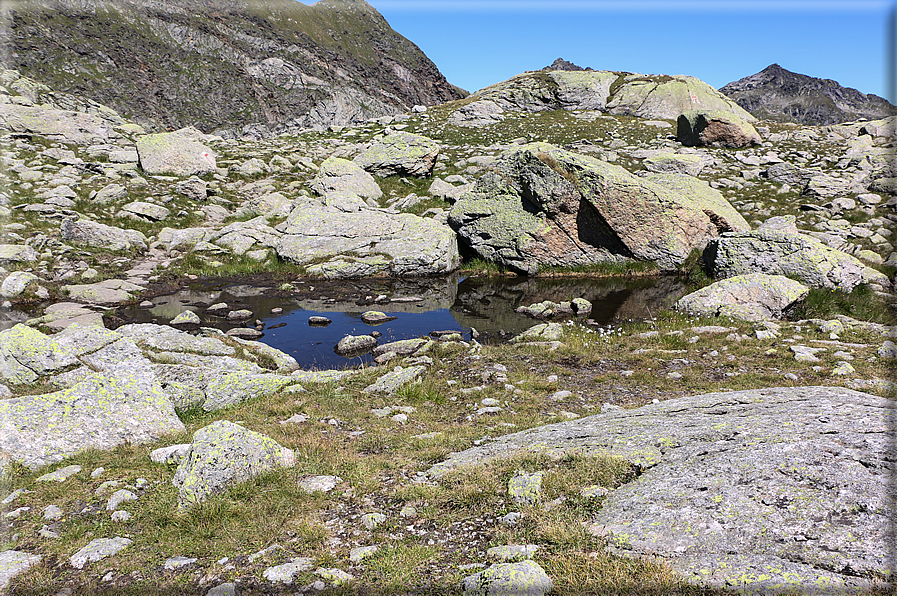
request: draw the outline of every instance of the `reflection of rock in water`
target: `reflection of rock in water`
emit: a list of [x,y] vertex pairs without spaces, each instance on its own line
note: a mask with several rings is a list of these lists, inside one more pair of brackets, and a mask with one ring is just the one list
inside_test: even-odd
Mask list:
[[[0,308],[0,331],[12,328],[19,323],[24,323],[32,317],[26,312],[13,309]],[[39,316],[39,313],[38,313],[33,316]]]
[[504,280],[466,279],[458,286],[458,299],[450,310],[453,316],[463,327],[475,327],[478,331],[495,334],[502,330],[510,334],[516,334],[538,323],[529,317],[514,312],[515,308],[547,300],[560,302],[581,296],[594,303],[590,318],[602,324],[621,319],[650,317],[669,306],[685,293],[685,287],[679,279],[674,277],[652,277],[632,279],[594,279],[520,278]]
[[[310,298],[300,297],[296,302],[302,309],[320,312],[361,312],[372,309],[388,313],[416,313],[448,309],[456,300],[458,289],[458,278],[456,274],[449,277],[397,279],[362,279],[331,286],[324,296]],[[372,303],[362,300],[369,296],[375,298],[381,295],[386,296],[391,301],[384,303]],[[357,303],[363,302],[363,306]]]

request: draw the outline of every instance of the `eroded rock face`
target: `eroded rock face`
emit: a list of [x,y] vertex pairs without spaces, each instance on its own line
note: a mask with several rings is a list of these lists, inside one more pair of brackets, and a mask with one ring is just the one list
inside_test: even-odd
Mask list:
[[725,234],[709,243],[703,256],[713,278],[724,278],[751,273],[792,276],[813,287],[837,289],[849,292],[858,285],[866,283],[888,288],[891,284],[886,275],[866,266],[856,258],[846,253],[831,248],[812,237],[773,229],[762,229],[754,231]]
[[692,177],[672,174],[653,174],[648,177],[636,177],[620,167],[566,151],[544,143],[535,143],[503,156],[453,208],[448,221],[465,244],[485,259],[531,274],[543,266],[571,266],[632,260],[656,262],[661,269],[672,270],[681,265],[693,248],[703,248],[710,239],[725,231],[750,229],[748,224],[720,194]]
[[716,110],[691,110],[678,116],[677,125],[677,138],[684,144],[688,146],[703,146],[737,148],[760,144],[762,140],[758,133],[750,123],[730,111]]
[[895,457],[889,420],[895,407],[888,399],[837,387],[794,387],[707,394],[670,400],[632,410],[620,410],[504,436],[491,443],[456,454],[430,471],[435,476],[458,466],[475,464],[515,452],[539,449],[541,453],[613,454],[627,459],[642,470],[637,480],[610,492],[590,530],[607,538],[616,552],[662,559],[692,581],[719,587],[742,586],[749,592],[769,593],[791,586],[820,593],[868,587],[872,578],[883,578],[897,544],[888,529],[894,501],[889,500],[890,470]]
[[282,447],[270,438],[227,421],[218,421],[196,432],[189,452],[178,468],[172,481],[179,490],[179,506],[184,507],[200,502],[227,489],[232,484],[245,481],[252,477],[276,467],[293,465],[294,455],[292,451]]

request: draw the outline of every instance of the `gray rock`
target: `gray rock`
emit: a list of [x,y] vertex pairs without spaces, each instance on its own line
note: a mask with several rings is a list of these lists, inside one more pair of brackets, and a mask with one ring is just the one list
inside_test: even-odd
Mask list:
[[307,204],[295,208],[285,223],[278,227],[284,234],[275,247],[279,257],[307,267],[310,273],[329,278],[349,278],[383,274],[401,277],[444,274],[455,270],[460,262],[456,237],[450,228],[433,220],[405,213],[397,214],[375,209],[347,213],[332,207],[323,207]]
[[364,199],[379,200],[382,196],[382,191],[374,178],[355,163],[347,160],[335,157],[330,157],[322,163],[315,177],[310,186],[311,190],[323,196],[335,191],[340,192],[350,192]]
[[372,530],[383,523],[387,520],[386,516],[380,513],[368,513],[363,515],[362,516],[362,523],[367,529]]
[[137,141],[137,149],[140,166],[146,174],[168,174],[178,176],[187,176],[215,172],[217,167],[214,152],[204,145],[186,136],[183,131],[140,136]]
[[183,325],[198,325],[202,323],[201,319],[194,311],[186,310],[170,321],[170,325],[174,326]]
[[380,345],[374,348],[372,354],[376,357],[387,353],[392,352],[398,356],[408,356],[414,354],[432,342],[431,340],[423,338],[410,339],[395,341]]
[[349,335],[344,337],[340,340],[335,348],[337,354],[345,356],[353,356],[370,351],[377,345],[377,339],[369,335],[353,336]]
[[171,403],[155,380],[123,367],[112,373],[98,373],[70,388],[55,393],[0,400],[0,465],[5,466],[11,459],[33,468],[52,463],[85,449],[108,449],[124,443],[137,444],[157,440],[161,435],[185,430]]
[[677,137],[679,141],[688,146],[706,146],[735,148],[753,145],[759,145],[762,141],[761,137],[749,122],[730,111],[697,109],[688,111],[678,116],[677,125]]
[[703,248],[709,240],[726,231],[749,230],[748,224],[721,195],[693,177],[673,174],[655,174],[657,181],[635,176],[618,166],[566,151],[545,143],[534,143],[504,155],[451,210],[449,222],[464,243],[485,259],[531,274],[546,266],[578,266],[605,262],[652,261],[665,270],[673,270],[682,264],[694,248]]
[[807,296],[809,288],[800,283],[783,276],[754,273],[722,280],[683,297],[675,305],[676,309],[693,315],[706,317],[725,316],[748,321],[759,321],[778,318],[793,305]]
[[264,570],[263,575],[268,581],[287,585],[291,585],[296,575],[305,572],[310,571],[314,568],[315,562],[313,558],[292,558],[290,561],[284,564],[268,568]]
[[0,378],[11,384],[21,384],[32,383],[42,376],[76,365],[78,361],[71,353],[66,351],[53,338],[22,324],[17,324],[11,329],[0,331]]
[[447,120],[447,124],[457,126],[472,128],[476,128],[493,125],[504,120],[504,110],[495,102],[488,100],[483,100],[466,104],[457,109],[451,114]]
[[198,337],[171,327],[151,324],[129,324],[116,329],[118,333],[133,340],[140,347],[159,351],[166,350],[211,356],[231,356],[235,354],[235,349],[212,337]]
[[165,570],[172,571],[191,565],[199,559],[181,556],[177,556],[166,559],[163,566]]
[[138,499],[137,495],[128,490],[123,489],[117,491],[111,496],[107,502],[106,509],[108,511],[116,511],[121,504],[126,502],[135,501]]
[[885,359],[893,359],[897,358],[897,344],[887,339],[879,348],[877,351],[878,356]]
[[151,203],[138,201],[129,203],[123,206],[121,211],[117,215],[117,217],[131,217],[148,221],[155,222],[163,220],[169,217],[171,213],[167,208]]
[[232,484],[245,481],[256,475],[279,466],[293,466],[295,457],[292,451],[282,447],[270,438],[227,421],[218,421],[197,431],[194,435],[190,451],[187,457],[178,467],[172,482],[179,490],[179,506],[183,508],[205,500],[224,491]]
[[511,545],[492,547],[487,550],[487,556],[491,558],[503,561],[519,561],[533,558],[540,547],[537,545]]
[[128,195],[127,190],[125,187],[118,184],[112,183],[98,191],[91,197],[91,201],[101,205],[105,205],[125,199]]
[[261,374],[242,372],[234,372],[214,378],[206,385],[205,390],[206,399],[202,406],[204,410],[208,412],[215,411],[250,400],[272,395],[288,385],[295,383],[295,379],[289,376],[274,374]]
[[363,391],[365,393],[385,393],[391,395],[396,393],[400,388],[406,384],[418,381],[420,377],[427,368],[422,365],[403,368],[399,366],[392,371],[379,378],[372,384],[366,387]]
[[192,176],[186,180],[179,181],[175,186],[175,191],[189,199],[196,202],[205,202],[207,198],[208,190],[207,191],[208,184],[203,180],[195,176]]
[[153,450],[150,455],[151,460],[155,463],[161,463],[165,464],[172,463],[178,464],[186,458],[190,451],[191,444],[179,444]]
[[358,563],[364,560],[364,559],[373,555],[380,549],[376,546],[363,546],[361,547],[357,547],[350,550],[350,562]]
[[643,161],[643,165],[649,172],[686,174],[690,176],[697,176],[704,169],[704,160],[702,156],[693,154],[678,154],[665,151],[661,151],[648,158]]
[[875,284],[886,288],[890,287],[890,282],[884,274],[866,266],[855,257],[829,247],[812,237],[773,229],[764,229],[755,231],[725,234],[709,243],[704,253],[704,259],[713,277],[725,278],[752,273],[791,276],[812,287],[837,289],[847,292],[864,283]]
[[344,571],[337,568],[316,568],[315,574],[330,582],[335,586],[345,585],[352,582],[354,580],[354,576]]
[[11,263],[28,263],[36,261],[40,258],[39,254],[32,246],[24,245],[0,244],[0,265],[5,265]]
[[81,472],[82,470],[81,466],[75,465],[71,465],[59,469],[53,472],[42,475],[35,480],[38,482],[63,482],[72,476]]
[[48,505],[44,510],[42,514],[42,519],[49,521],[56,521],[62,518],[64,514],[62,509],[55,505]]
[[39,284],[40,280],[37,276],[28,272],[21,271],[11,273],[0,285],[0,297],[11,300],[28,297],[39,297],[38,294],[43,294],[44,299],[48,297],[46,290],[42,290]]
[[301,490],[307,493],[312,493],[321,492],[326,493],[332,490],[343,481],[341,477],[328,475],[322,476],[312,476],[299,481],[298,485]]
[[501,563],[492,565],[485,570],[467,577],[461,582],[461,589],[466,596],[543,596],[553,590],[554,584],[543,568],[533,561],[528,560],[517,563]]
[[121,279],[111,279],[91,284],[74,284],[65,287],[69,299],[100,305],[116,305],[134,300],[136,293],[144,291],[142,286]]
[[95,562],[113,556],[131,544],[132,540],[120,537],[110,539],[106,538],[95,539],[76,553],[70,559],[71,565],[77,569],[83,569],[88,563]]
[[354,159],[355,163],[365,170],[380,177],[384,177],[392,175],[406,175],[418,177],[426,177],[431,174],[439,152],[439,143],[425,136],[404,132],[392,132],[374,139],[370,146]]
[[43,557],[20,551],[8,550],[0,553],[0,592],[5,592],[5,590],[14,577],[24,572],[30,567],[39,563]]
[[361,314],[361,321],[369,325],[377,325],[397,319],[397,317],[388,315],[385,313],[378,311],[367,311]]
[[513,434],[455,455],[430,470],[431,477],[461,465],[468,465],[519,452],[534,451],[554,457],[573,452],[582,456],[609,454],[625,458],[641,469],[638,480],[611,491],[593,521],[592,531],[605,537],[618,553],[661,558],[675,570],[694,582],[718,587],[741,586],[747,577],[750,592],[769,593],[789,584],[816,594],[868,589],[873,578],[884,578],[897,545],[890,531],[889,460],[894,458],[890,418],[893,408],[887,399],[838,387],[790,387],[718,393],[673,399],[630,410],[620,410]]
[[240,596],[240,591],[235,583],[230,582],[226,583],[220,584],[210,589],[206,594],[206,596]]
[[508,495],[514,503],[521,505],[527,505],[532,506],[540,504],[542,500],[541,486],[544,473],[542,472],[529,473],[524,471],[519,471],[509,480],[508,487]]
[[64,241],[74,245],[117,251],[145,251],[147,247],[147,239],[142,233],[136,230],[129,230],[103,224],[84,218],[76,220],[67,218],[61,225],[61,236]]
[[511,343],[521,343],[555,341],[561,340],[563,336],[563,326],[559,323],[543,323],[530,328],[511,339]]

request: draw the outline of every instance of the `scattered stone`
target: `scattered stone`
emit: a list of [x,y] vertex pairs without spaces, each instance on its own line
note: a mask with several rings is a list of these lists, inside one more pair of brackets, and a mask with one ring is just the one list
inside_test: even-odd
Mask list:
[[367,513],[362,516],[362,523],[368,530],[372,530],[383,523],[387,520],[386,516],[380,513]]
[[217,167],[214,152],[209,148],[190,138],[186,129],[177,132],[146,135],[137,138],[137,150],[140,166],[144,172],[151,175],[166,174],[177,176],[187,176],[215,172]]
[[385,393],[391,395],[395,394],[400,388],[406,384],[419,381],[420,377],[427,368],[422,365],[405,367],[397,366],[393,371],[384,375],[363,390],[364,393]]
[[540,548],[538,545],[507,545],[505,546],[492,547],[487,550],[487,556],[494,559],[509,562],[531,559]]
[[354,159],[355,163],[365,170],[378,176],[383,177],[394,175],[408,175],[422,178],[427,177],[431,174],[439,152],[439,143],[425,136],[402,132],[391,132],[381,137],[376,137],[369,147]]
[[357,563],[375,554],[380,548],[376,546],[364,546],[353,548],[350,552],[350,561]]
[[352,357],[371,351],[377,344],[377,339],[369,335],[353,336],[349,335],[340,340],[335,348],[335,352],[342,356]]
[[159,448],[151,452],[150,457],[154,463],[167,464],[179,464],[190,452],[191,444],[178,444],[167,447]]
[[508,489],[508,493],[513,502],[520,505],[534,506],[540,504],[542,500],[541,486],[544,472],[529,473],[524,471],[517,471],[515,475],[509,480]]
[[808,295],[809,288],[784,276],[755,273],[746,275],[741,275],[717,282],[681,298],[675,305],[676,309],[697,316],[711,317],[722,316],[749,321],[761,321],[772,318],[780,318],[785,311]]
[[64,482],[72,476],[81,472],[82,470],[81,466],[75,465],[71,465],[59,469],[53,472],[42,475],[35,480],[38,482]]
[[298,485],[301,490],[307,493],[314,493],[318,492],[325,493],[332,491],[335,487],[343,481],[341,477],[329,475],[315,476],[305,478],[299,481]]
[[210,589],[206,594],[206,596],[240,596],[240,592],[236,584],[231,582],[220,584]]
[[330,582],[335,586],[339,586],[347,584],[354,580],[354,576],[337,568],[318,568],[315,572],[317,575]]
[[750,123],[730,111],[716,110],[703,110],[699,109],[686,112],[679,116],[677,122],[677,139],[687,146],[703,146],[735,148],[761,144],[762,140],[758,133]]
[[360,316],[363,323],[370,325],[379,325],[397,319],[398,317],[393,316],[377,311],[367,311]]
[[0,592],[5,592],[5,590],[14,577],[24,572],[30,567],[38,564],[42,558],[41,556],[19,551],[11,550],[0,552]]
[[291,585],[296,575],[309,571],[313,568],[315,563],[314,559],[301,557],[292,559],[287,563],[266,569],[262,575],[269,581],[287,585]]
[[110,518],[112,522],[120,523],[128,521],[132,518],[132,514],[130,512],[122,510],[118,510],[113,513]]
[[311,316],[308,320],[308,324],[313,327],[318,326],[325,327],[332,323],[331,319],[323,316]]
[[194,311],[186,310],[171,320],[170,324],[173,326],[186,325],[200,325],[202,322],[198,315]]
[[95,562],[116,554],[132,543],[131,539],[119,537],[109,539],[105,538],[95,539],[76,553],[70,559],[71,565],[77,569],[83,569],[88,563]]
[[177,556],[166,559],[164,563],[164,569],[170,571],[176,570],[196,563],[198,559],[181,556]]
[[107,503],[106,508],[107,511],[116,511],[121,504],[125,502],[134,501],[138,499],[137,495],[128,490],[123,489],[115,492],[110,498]]

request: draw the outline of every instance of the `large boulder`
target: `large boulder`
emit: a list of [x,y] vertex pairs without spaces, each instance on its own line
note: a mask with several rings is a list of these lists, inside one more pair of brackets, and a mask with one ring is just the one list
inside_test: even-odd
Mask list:
[[746,120],[730,111],[698,109],[688,111],[678,116],[677,125],[677,137],[679,141],[688,146],[704,146],[735,148],[761,144],[762,139],[752,125]]
[[655,262],[662,270],[674,270],[683,263],[693,249],[703,247],[722,232],[750,229],[745,221],[724,198],[701,182],[685,175],[655,174],[657,182],[632,175],[621,167],[563,150],[545,143],[534,143],[504,155],[454,206],[448,221],[468,247],[484,258],[526,273],[534,273],[544,266],[572,266],[633,260]]
[[425,177],[431,174],[439,152],[439,143],[427,137],[405,132],[391,132],[374,140],[367,149],[355,158],[354,162],[367,171],[381,177],[393,175],[408,175],[418,177]]
[[305,204],[296,208],[278,229],[285,235],[277,242],[276,251],[280,257],[307,267],[310,273],[330,278],[351,278],[372,275],[387,275],[401,277],[445,274],[455,270],[460,265],[456,237],[450,228],[433,220],[409,214],[396,214],[376,209],[366,209],[348,213],[333,207]]
[[0,380],[16,385],[32,383],[41,377],[77,364],[77,360],[69,351],[62,348],[53,337],[46,335],[23,324],[17,324],[13,328],[0,332]]
[[0,400],[0,467],[4,467],[12,460],[30,467],[37,467],[56,462],[85,449],[109,449],[120,444],[137,444],[153,441],[168,433],[182,432],[186,429],[178,418],[170,401],[153,376],[121,366],[110,372],[93,374],[70,388],[53,393]]
[[492,101],[488,100],[482,100],[463,105],[452,113],[447,120],[447,124],[457,126],[472,128],[478,128],[495,124],[504,120],[504,111],[499,105]]
[[28,263],[36,261],[40,258],[39,254],[32,246],[24,245],[0,244],[0,265],[6,265],[10,263]]
[[294,453],[270,438],[228,421],[217,421],[197,431],[186,457],[178,467],[172,482],[179,489],[179,506],[183,508],[204,501],[214,495],[225,491],[228,487],[280,466],[292,466],[295,459]]
[[728,589],[737,585],[752,593],[774,593],[788,588],[828,594],[869,588],[874,581],[887,579],[897,542],[891,530],[893,510],[891,469],[895,454],[892,423],[893,404],[884,398],[837,387],[791,387],[717,393],[673,399],[631,410],[624,409],[516,433],[453,455],[429,472],[436,477],[449,470],[523,452],[560,456],[612,455],[626,459],[639,469],[637,479],[610,492],[589,529],[606,538],[613,549],[630,555],[661,559],[692,582]]
[[147,249],[147,239],[142,233],[136,230],[124,229],[99,223],[85,218],[77,219],[70,218],[63,221],[61,225],[61,236],[64,241],[79,246],[84,246],[116,251],[122,251],[135,250],[142,251]]
[[0,129],[15,133],[41,136],[51,141],[85,145],[104,144],[121,137],[107,121],[97,115],[68,110],[54,109],[41,106],[26,106],[8,103],[0,105]]
[[189,176],[215,172],[217,168],[215,153],[209,148],[180,130],[176,132],[145,135],[137,138],[137,150],[140,166],[148,175],[167,174],[178,176]]
[[333,192],[350,192],[364,199],[377,200],[381,198],[383,193],[375,179],[355,162],[335,157],[329,157],[321,165],[315,177],[310,185],[311,190],[323,196]]
[[865,265],[855,257],[827,246],[818,240],[807,235],[772,229],[761,229],[756,231],[727,233],[709,243],[704,253],[704,261],[711,275],[716,278],[725,278],[753,273],[764,273],[792,277],[811,287],[837,289],[848,293],[860,284],[872,284],[887,288],[891,285],[887,276]]
[[809,288],[784,276],[756,273],[734,277],[717,282],[681,298],[675,305],[676,309],[692,315],[706,317],[725,316],[748,321],[759,321],[778,318],[793,305],[807,296]]

